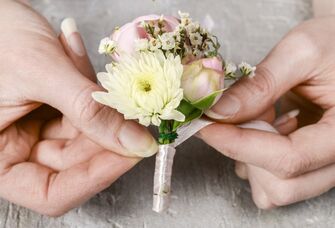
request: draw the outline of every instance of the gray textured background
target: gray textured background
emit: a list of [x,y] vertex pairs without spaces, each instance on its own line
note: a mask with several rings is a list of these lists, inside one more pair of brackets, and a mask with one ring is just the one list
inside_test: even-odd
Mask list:
[[[333,204],[335,204],[335,190],[320,197],[290,206],[268,211],[261,211],[256,208],[251,200],[250,189],[247,183],[238,179],[233,172],[233,163],[216,152],[198,140],[192,139],[180,147],[175,161],[173,181],[173,196],[171,208],[166,215],[158,215],[151,211],[154,158],[147,159],[121,178],[115,184],[80,207],[59,218],[49,218],[11,204],[4,200],[0,200],[0,228],[4,227],[8,228],[19,227],[27,228],[34,227],[141,227],[147,228],[160,227],[332,227],[334,222]],[[97,71],[102,70],[106,60],[97,54],[97,47],[100,39],[111,32],[115,25],[121,25],[137,16],[150,13],[176,14],[179,9],[190,12],[193,18],[202,22],[211,20],[215,22],[213,32],[217,34],[222,44],[222,54],[228,59],[238,62],[242,60],[246,60],[254,64],[261,60],[276,42],[291,28],[300,22],[311,17],[311,2],[307,0],[193,0],[186,1],[173,0],[32,0],[33,6],[40,12],[47,17],[58,32],[60,22],[64,17],[71,16],[77,19],[78,26],[82,33],[90,55]]]

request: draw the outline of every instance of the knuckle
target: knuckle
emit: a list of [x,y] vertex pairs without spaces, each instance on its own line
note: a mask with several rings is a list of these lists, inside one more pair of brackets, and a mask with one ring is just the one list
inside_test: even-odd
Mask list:
[[[293,53],[297,53],[305,59],[306,58],[319,56],[320,52],[321,49],[319,48],[317,44],[317,40],[315,36],[309,32],[309,29],[306,29],[306,25],[308,27],[309,26],[309,22],[305,22],[299,26],[291,32],[285,37],[284,41],[280,47],[278,48],[281,48],[285,50],[290,50],[292,54]],[[292,50],[296,51],[297,52],[292,52]]]
[[290,181],[285,181],[279,180],[272,184],[272,186],[269,192],[269,196],[271,200],[274,204],[278,206],[282,206],[290,204],[294,202],[296,202],[297,196],[296,190],[294,186]]
[[277,165],[278,175],[281,178],[286,179],[294,177],[300,174],[309,169],[309,168],[311,164],[309,159],[301,153],[300,153],[296,151],[292,151],[290,152],[285,154]]
[[76,110],[76,113],[80,122],[80,123],[84,123],[92,121],[97,114],[101,110],[101,106],[96,103],[91,96],[91,95],[94,90],[93,86],[89,86],[81,90],[77,96],[75,98],[73,102],[74,109]]
[[52,217],[59,217],[65,214],[66,212],[66,211],[58,207],[47,207],[43,210],[38,212],[40,213],[47,216]]
[[255,204],[257,207],[258,208],[263,210],[267,210],[272,208],[273,207],[272,204],[269,199],[266,195],[253,195],[253,200]]
[[230,158],[230,159],[237,160],[239,159],[239,156],[238,151],[225,148],[224,149],[220,149],[221,153]]
[[248,179],[248,176],[246,164],[244,164],[240,162],[235,162],[235,174],[240,178],[245,180]]
[[100,104],[94,100],[91,96],[92,92],[96,91],[96,87],[92,85],[85,88],[81,90],[77,96],[75,98],[73,102],[73,106],[76,113],[76,115],[77,119],[73,120],[75,126],[79,127],[91,125],[97,122],[98,121],[102,121],[108,117],[109,120],[113,117],[116,112],[114,109],[111,109],[106,106]]
[[272,96],[277,93],[273,93],[276,88],[277,83],[276,82],[276,78],[272,71],[264,64],[261,64],[257,66],[256,75],[252,80],[248,80],[248,82],[247,83],[243,83],[243,85],[248,92],[254,97],[254,96],[265,97],[269,98],[270,102],[272,102],[276,99],[268,96]]

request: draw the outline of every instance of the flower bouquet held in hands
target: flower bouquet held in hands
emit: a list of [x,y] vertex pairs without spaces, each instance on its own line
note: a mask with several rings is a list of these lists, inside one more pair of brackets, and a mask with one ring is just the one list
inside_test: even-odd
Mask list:
[[156,163],[154,179],[154,188],[153,211],[163,212],[169,206],[169,200],[173,159],[178,145],[194,134],[203,127],[207,125],[209,121],[199,120],[206,112],[221,96],[224,89],[224,79],[235,79],[241,76],[253,77],[255,68],[246,63],[242,63],[237,67],[232,63],[225,63],[219,52],[220,45],[217,38],[196,22],[192,21],[188,14],[179,12],[180,19],[170,16],[162,16],[152,15],[139,17],[133,21],[115,29],[112,35],[102,40],[99,47],[99,53],[109,55],[112,60],[106,67],[107,72],[99,73],[98,80],[107,91],[93,93],[93,97],[96,101],[113,108],[124,115],[125,119],[137,120],[141,124],[146,126],[153,125],[158,127],[159,137],[158,135],[159,150],[156,156]]

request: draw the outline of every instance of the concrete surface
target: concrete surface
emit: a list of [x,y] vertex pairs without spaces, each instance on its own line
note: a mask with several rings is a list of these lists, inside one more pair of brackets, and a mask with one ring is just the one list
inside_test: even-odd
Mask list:
[[[335,190],[322,196],[311,200],[286,207],[269,211],[261,211],[256,208],[251,200],[250,189],[247,183],[238,179],[233,172],[233,163],[216,152],[197,139],[191,139],[179,148],[175,161],[173,181],[173,198],[171,208],[167,214],[159,215],[151,211],[154,162],[154,158],[147,159],[121,178],[115,184],[80,207],[59,218],[49,218],[11,204],[4,200],[0,200],[0,228],[63,227],[141,227],[147,228],[164,227],[332,227],[335,220],[333,206],[335,202]],[[311,17],[311,2],[307,0],[193,0],[186,1],[174,0],[38,0],[32,0],[33,6],[50,20],[57,31],[62,18],[69,16],[76,18],[92,59],[97,71],[102,70],[106,60],[97,54],[97,48],[99,40],[110,32],[117,25],[121,25],[137,16],[150,13],[176,14],[179,9],[190,12],[194,18],[200,21],[214,21],[214,32],[222,42],[222,53],[226,58],[236,61],[247,60],[252,63],[257,63],[286,32],[301,21]]]

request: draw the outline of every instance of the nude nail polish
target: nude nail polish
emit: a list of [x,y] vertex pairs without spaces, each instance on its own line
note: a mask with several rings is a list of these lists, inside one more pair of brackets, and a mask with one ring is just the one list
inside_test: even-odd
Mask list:
[[67,18],[63,20],[61,24],[61,31],[62,31],[67,42],[72,51],[77,55],[81,57],[85,55],[86,53],[86,51],[83,42],[79,33],[78,30],[75,20],[72,18]]

